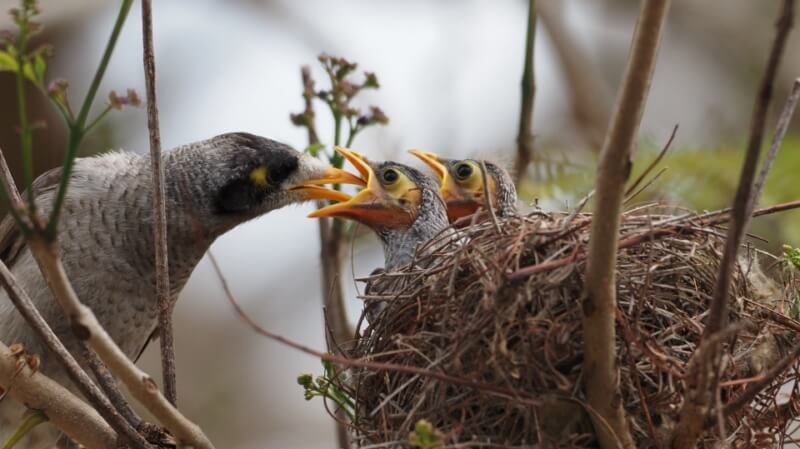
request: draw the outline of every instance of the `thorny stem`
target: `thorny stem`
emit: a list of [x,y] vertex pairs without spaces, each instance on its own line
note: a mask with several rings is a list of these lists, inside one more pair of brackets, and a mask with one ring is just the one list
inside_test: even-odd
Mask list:
[[595,432],[603,449],[622,447],[628,449],[635,447],[620,394],[616,361],[615,315],[617,308],[615,273],[622,203],[625,185],[630,173],[632,148],[643,112],[655,65],[661,34],[669,6],[669,0],[645,0],[641,5],[638,22],[633,37],[627,66],[612,120],[602,149],[596,188],[596,213],[592,221],[587,260],[585,284],[581,299],[582,304],[584,341],[583,383],[589,405],[598,412],[599,418],[592,416]]
[[66,195],[66,191],[79,146],[87,130],[85,126],[91,107],[112,55],[122,28],[132,5],[133,0],[122,0],[118,15],[100,62],[94,76],[77,118],[74,123],[69,123],[69,138],[61,177],[56,196],[45,233],[46,239],[55,240],[59,216]]
[[533,136],[532,132],[533,108],[536,88],[534,70],[534,45],[536,26],[536,0],[529,0],[523,76],[521,82],[521,108],[518,134],[517,139],[517,155],[515,171],[516,182],[517,186],[524,177],[533,153]]

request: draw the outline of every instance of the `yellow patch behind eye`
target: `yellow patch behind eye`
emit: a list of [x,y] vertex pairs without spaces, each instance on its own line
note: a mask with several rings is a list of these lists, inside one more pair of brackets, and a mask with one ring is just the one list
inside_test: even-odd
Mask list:
[[268,184],[268,170],[266,166],[262,165],[257,167],[251,171],[249,177],[252,183],[257,186],[262,187],[266,187]]
[[402,172],[398,171],[399,176],[396,182],[389,185],[384,185],[383,187],[388,194],[395,200],[407,207],[410,205],[413,212],[416,213],[416,208],[419,204],[421,196],[420,188]]

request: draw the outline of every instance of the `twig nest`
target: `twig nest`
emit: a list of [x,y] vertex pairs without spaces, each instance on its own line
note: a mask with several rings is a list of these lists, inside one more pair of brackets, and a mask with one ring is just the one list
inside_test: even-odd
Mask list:
[[[355,438],[357,445],[374,447],[418,447],[417,422],[432,427],[441,441],[430,447],[597,447],[582,389],[582,321],[581,296],[591,215],[548,214],[537,212],[526,217],[512,217],[495,222],[488,220],[446,235],[422,249],[414,264],[399,272],[371,276],[366,303],[387,303],[349,350],[349,357],[415,368],[418,372],[353,368],[350,377],[336,381],[356,399]],[[713,217],[674,217],[652,208],[627,212],[622,223],[617,274],[617,348],[621,396],[638,448],[665,448],[687,392],[683,377],[702,333],[724,242],[724,233],[712,225]],[[729,322],[741,324],[741,330],[726,342],[720,395],[723,403],[741,393],[749,380],[779,360],[800,324],[788,315],[788,284],[780,285],[762,273],[752,250],[744,250],[731,289]],[[778,390],[794,376],[797,366],[777,378],[754,402],[725,419],[726,432],[734,447],[752,447],[756,442],[775,441],[784,432],[787,400]],[[706,448],[718,439],[716,421],[710,423]]]

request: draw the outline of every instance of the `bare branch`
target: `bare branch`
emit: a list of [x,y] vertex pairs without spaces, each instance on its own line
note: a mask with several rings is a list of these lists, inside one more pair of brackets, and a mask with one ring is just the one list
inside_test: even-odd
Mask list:
[[[615,277],[618,236],[625,184],[630,174],[632,149],[650,86],[662,29],[669,6],[669,0],[646,0],[642,4],[621,89],[601,155],[596,188],[596,212],[592,224],[587,261],[585,285],[582,297],[584,344],[584,384],[589,405],[598,412],[599,418],[592,415],[595,431],[602,448],[609,449],[618,447],[635,448],[623,408],[618,387],[618,374],[616,362],[615,331],[616,298]],[[609,431],[600,420],[605,421],[614,432]]]
[[[727,323],[727,313],[731,280],[736,263],[738,251],[743,239],[756,202],[770,165],[782,137],[780,127],[776,133],[776,141],[767,160],[758,187],[753,185],[776,75],[794,18],[795,0],[784,0],[776,26],[776,33],[754,107],[749,140],[731,213],[731,220],[711,302],[708,319],[702,336],[702,340],[708,340],[723,330]],[[695,447],[703,431],[719,381],[718,371],[721,363],[722,354],[721,345],[714,345],[714,361],[698,365],[700,369],[685,379],[691,400],[685,401],[680,413],[680,419],[674,431],[672,446],[677,449],[690,449]],[[701,355],[696,352],[692,357],[692,361]]]
[[536,26],[536,0],[528,0],[528,10],[524,67],[521,85],[521,107],[519,129],[517,139],[517,153],[516,164],[514,172],[515,184],[519,185],[525,175],[533,153],[533,135],[532,130],[533,108],[536,87],[534,73],[534,45]]
[[126,420],[120,415],[58,338],[36,308],[31,300],[18,284],[13,275],[4,263],[0,260],[0,281],[13,304],[37,334],[41,340],[62,364],[70,378],[109,424],[127,438],[138,448],[144,449],[151,447]]
[[18,366],[18,358],[0,341],[0,385],[7,389],[10,397],[30,408],[42,411],[55,426],[67,434],[70,438],[86,447],[101,449],[117,449],[117,435],[114,431],[95,410],[58,383],[40,373],[32,371],[25,363]]
[[91,310],[79,301],[68,279],[56,249],[51,243],[38,239],[32,239],[29,243],[33,254],[52,292],[72,324],[77,336],[87,341],[91,347],[114,375],[125,385],[128,390],[160,423],[174,434],[181,444],[189,444],[198,449],[212,449],[213,445],[203,433],[199,427],[186,418],[166,399],[150,376],[136,366],[121,350],[100,324]]
[[153,45],[152,16],[152,0],[142,0],[143,50],[143,54],[146,90],[148,123],[153,186],[154,228],[156,283],[156,292],[159,308],[159,336],[164,387],[164,394],[173,405],[177,404],[177,391],[172,319],[172,305],[170,299],[166,214],[164,176],[164,170],[162,164],[158,113],[156,93],[155,64]]
[[[132,426],[130,420],[119,414],[117,410],[102,393],[58,338],[36,308],[28,296],[17,283],[13,275],[4,263],[0,260],[0,281],[12,302],[34,331],[61,363],[70,378],[112,427],[131,441],[135,447],[144,449],[150,446]],[[21,206],[22,199],[17,189],[3,154],[0,149],[0,181],[3,185],[10,199],[12,208]],[[87,361],[101,363],[96,360],[96,355],[87,349]]]
[[794,82],[777,124],[775,134],[767,155],[762,164],[762,167],[758,177],[755,182],[748,207],[749,212],[753,210],[763,189],[772,165],[790,124],[792,116],[796,108],[800,95],[800,77],[794,81]]
[[776,33],[765,72],[761,82],[753,113],[749,140],[737,190],[734,200],[730,226],[710,309],[708,320],[703,334],[704,338],[721,329],[725,324],[731,277],[739,248],[741,244],[751,215],[753,184],[765,128],[768,110],[774,88],[773,84],[794,19],[795,0],[784,0],[776,27]]

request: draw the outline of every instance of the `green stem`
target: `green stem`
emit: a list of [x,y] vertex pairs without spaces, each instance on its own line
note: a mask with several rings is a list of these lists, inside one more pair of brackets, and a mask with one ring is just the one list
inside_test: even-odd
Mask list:
[[113,108],[113,107],[109,105],[90,123],[84,127],[84,133],[86,134],[100,122]]
[[3,444],[2,449],[11,449],[27,434],[38,425],[48,421],[47,415],[40,411],[34,411],[27,415],[5,443]]
[[16,57],[17,61],[18,69],[16,73],[16,85],[18,105],[18,109],[20,121],[20,133],[23,161],[23,174],[24,186],[28,191],[30,213],[35,213],[35,208],[34,195],[32,187],[33,179],[33,166],[32,135],[27,115],[27,108],[25,94],[24,72],[25,62],[25,55],[27,51],[27,26],[21,25]]
[[81,142],[87,130],[85,126],[89,112],[102,80],[117,42],[120,33],[134,0],[123,0],[115,23],[100,62],[76,120],[69,128],[69,138],[61,177],[55,202],[47,226],[45,237],[51,240],[55,238],[61,209],[64,201],[69,180],[76,155]]

